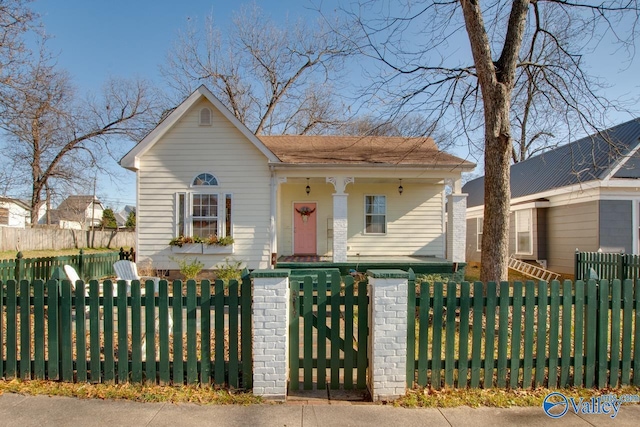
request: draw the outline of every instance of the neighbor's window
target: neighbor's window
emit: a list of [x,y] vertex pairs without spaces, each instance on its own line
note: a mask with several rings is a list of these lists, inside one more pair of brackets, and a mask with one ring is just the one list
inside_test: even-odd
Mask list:
[[204,238],[213,235],[220,237],[231,236],[233,228],[232,223],[232,194],[217,192],[218,180],[212,173],[201,173],[193,179],[191,185],[192,191],[176,193],[176,236],[198,236]]
[[8,225],[9,223],[9,209],[7,208],[0,208],[0,225]]
[[532,211],[528,209],[526,210],[520,210],[515,212],[516,226],[516,253],[525,254],[532,254]]
[[481,217],[476,219],[477,223],[477,251],[481,251],[482,244],[483,224],[483,218]]
[[205,107],[200,110],[199,123],[199,125],[204,126],[210,126],[212,123],[212,114],[210,109]]
[[373,195],[371,196],[365,196],[365,234],[382,234],[386,233],[386,196],[378,195]]

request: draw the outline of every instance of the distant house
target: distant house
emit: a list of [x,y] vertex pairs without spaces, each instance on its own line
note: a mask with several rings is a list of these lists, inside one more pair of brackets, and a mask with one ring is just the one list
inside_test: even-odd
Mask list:
[[92,226],[98,226],[101,224],[104,207],[102,203],[96,198],[90,195],[73,195],[64,200],[57,209],[50,211],[51,223],[65,229],[87,229]]
[[[461,172],[472,170],[476,165],[439,150],[434,140],[429,138],[279,135],[275,136],[257,136],[248,129],[205,87],[201,86],[174,110],[121,160],[121,165],[137,173],[137,250],[140,258],[149,258],[156,266],[171,266],[177,252],[191,251],[210,269],[232,256],[250,268],[267,268],[282,259],[297,257],[315,262],[327,260],[336,263],[356,262],[366,256],[386,260],[401,257],[418,257],[446,262],[464,262],[465,195],[460,194]],[[195,244],[170,247],[170,241],[180,236],[223,238],[232,237],[235,243],[222,247]],[[445,201],[448,197],[450,230],[445,230]],[[446,195],[446,186],[453,188],[453,194]]]
[[[539,261],[552,271],[565,274],[574,274],[574,250],[635,253],[640,252],[640,152],[640,119],[635,119],[609,129],[599,134],[586,137],[511,166],[511,206],[509,252],[517,259]],[[466,254],[467,261],[480,261],[481,243],[483,236],[482,226],[484,211],[484,178],[480,177],[465,184],[462,191],[468,194]]]
[[135,206],[130,205],[126,205],[121,211],[114,213],[118,227],[119,228],[126,228],[126,223],[129,217],[129,216],[133,211],[134,215],[136,210]]
[[24,228],[30,225],[31,209],[28,203],[19,199],[3,197],[0,197],[0,227],[5,227]]

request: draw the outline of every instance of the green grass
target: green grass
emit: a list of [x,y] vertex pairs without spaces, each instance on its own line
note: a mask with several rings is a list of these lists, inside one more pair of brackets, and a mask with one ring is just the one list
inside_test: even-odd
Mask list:
[[155,402],[211,404],[225,404],[246,405],[264,403],[263,399],[250,393],[242,392],[233,392],[228,390],[211,387],[193,386],[164,386],[133,384],[123,384],[119,385],[111,384],[67,383],[51,381],[28,381],[13,380],[9,381],[0,381],[0,394],[5,392],[32,395],[38,395],[61,396],[88,399],[119,399],[146,403]]

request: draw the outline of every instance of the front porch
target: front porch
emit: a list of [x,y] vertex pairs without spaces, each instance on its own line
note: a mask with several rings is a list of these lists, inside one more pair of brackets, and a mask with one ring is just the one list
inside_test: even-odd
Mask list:
[[368,270],[376,269],[381,270],[397,269],[407,271],[411,268],[417,274],[436,274],[452,277],[455,281],[463,280],[466,264],[454,262],[442,258],[427,256],[347,256],[347,262],[333,262],[330,256],[279,256],[275,268],[299,270],[338,268],[343,275],[349,274],[354,271],[360,273],[364,273]]

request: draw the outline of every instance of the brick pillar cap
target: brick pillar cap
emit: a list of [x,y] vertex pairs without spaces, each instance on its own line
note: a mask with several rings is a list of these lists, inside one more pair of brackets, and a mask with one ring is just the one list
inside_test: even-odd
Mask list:
[[251,278],[280,278],[289,277],[291,273],[291,269],[264,269],[260,270],[254,270],[251,274]]
[[385,270],[379,269],[381,270],[375,269],[377,270],[367,270],[367,275],[374,278],[400,278],[409,279],[409,273],[402,270],[394,269]]

